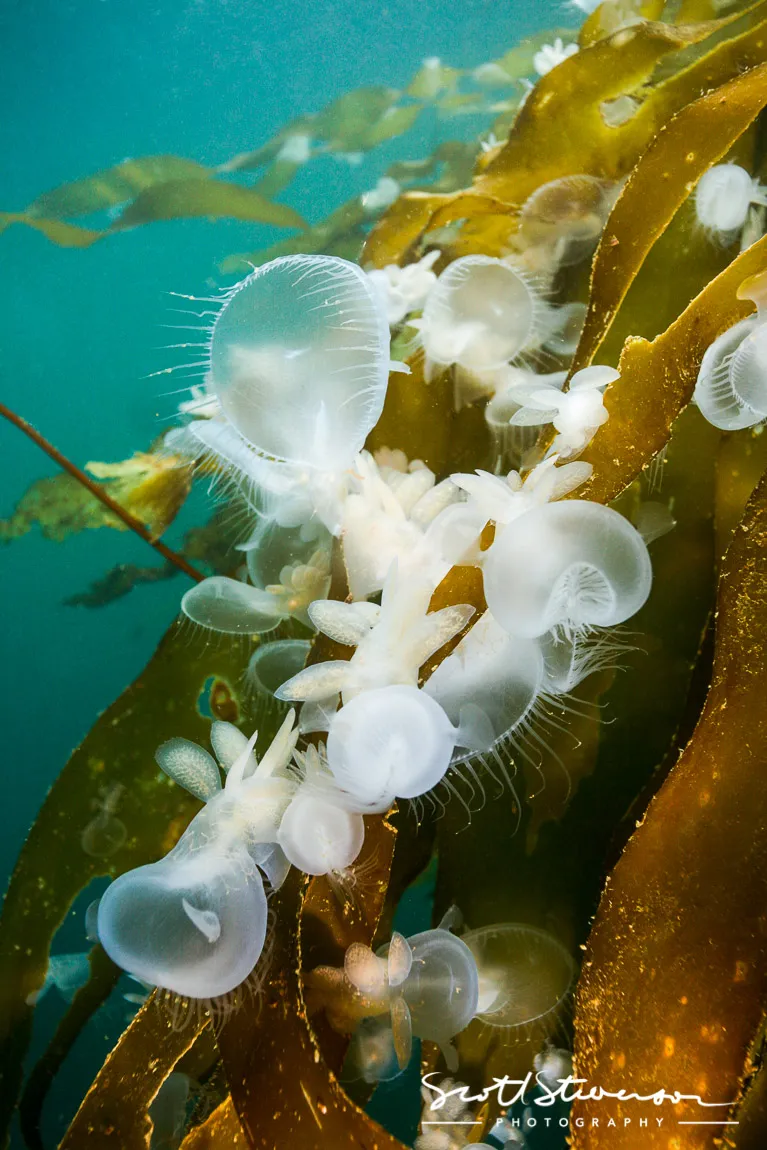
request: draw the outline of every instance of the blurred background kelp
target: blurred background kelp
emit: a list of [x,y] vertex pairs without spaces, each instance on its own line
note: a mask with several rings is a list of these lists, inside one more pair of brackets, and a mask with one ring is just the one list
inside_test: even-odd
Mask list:
[[[0,930],[3,1112],[20,1146],[148,1146],[147,1108],[167,1079],[151,1145],[220,1146],[392,1146],[414,1139],[420,1106],[416,1071],[368,1105],[387,1135],[338,1086],[345,1046],[318,1014],[307,1023],[298,970],[337,960],[346,945],[425,925],[455,902],[471,927],[516,920],[550,930],[577,956],[609,874],[654,792],[650,815],[617,866],[587,956],[575,1010],[576,1066],[604,1086],[616,1067],[634,1090],[653,1082],[683,1048],[685,1085],[728,1098],[746,1091],[737,1146],[761,1145],[760,1047],[766,968],[761,918],[767,875],[758,770],[767,758],[761,716],[765,492],[759,488],[724,566],[721,559],[765,463],[765,446],[751,431],[721,435],[687,409],[704,348],[747,310],[736,290],[767,265],[763,239],[742,253],[703,234],[687,196],[710,164],[732,157],[758,177],[765,162],[760,112],[767,99],[767,5],[611,0],[580,28],[580,53],[529,91],[536,51],[559,36],[574,44],[582,12],[550,3],[394,2],[385,7],[216,4],[118,9],[109,4],[6,7],[6,98],[3,226],[5,346],[2,402],[27,418],[137,517],[204,572],[232,570],[233,519],[206,498],[208,482],[152,453],[190,382],[168,369],[195,356],[166,346],[196,340],[172,329],[190,297],[209,298],[254,264],[288,251],[324,251],[378,266],[413,261],[431,244],[446,256],[513,251],[521,206],[543,183],[584,172],[623,188],[597,254],[557,275],[553,298],[589,302],[575,364],[620,363],[622,391],[607,394],[612,417],[584,454],[596,469],[585,494],[634,515],[659,484],[678,526],[653,549],[656,592],[637,620],[625,674],[592,676],[584,686],[583,705],[604,704],[612,725],[579,718],[576,738],[553,738],[570,786],[552,769],[521,818],[508,795],[467,819],[454,803],[441,820],[375,819],[365,849],[375,876],[363,904],[343,919],[324,880],[290,881],[277,900],[267,1009],[248,1004],[215,1034],[200,1013],[176,1029],[159,1009],[143,1006],[120,1038],[141,997],[95,946],[85,967],[84,911],[105,878],[165,852],[195,812],[191,799],[158,779],[152,751],[172,733],[204,742],[211,716],[252,725],[254,707],[241,688],[249,647],[177,631],[182,576],[130,532],[92,529],[119,526],[74,478],[49,475],[36,448],[4,422],[3,564],[7,829],[3,865],[10,875],[29,827],[39,817],[18,862]],[[395,378],[370,446],[402,448],[440,473],[494,464],[480,403],[454,413],[448,376],[426,386],[419,374]],[[461,1075],[478,1086],[493,1073],[525,1072],[545,1037],[570,1040],[564,1013],[544,1032],[490,1034],[474,1023],[460,1039]],[[688,963],[716,930],[729,946],[712,949],[688,1014],[673,1013]],[[55,932],[54,954],[78,956],[34,1009]],[[737,1002],[720,994],[730,963],[745,971]],[[690,921],[679,911],[696,893],[707,905]],[[741,702],[724,721],[713,710],[736,691]],[[712,757],[723,766],[709,787],[700,780]],[[632,1135],[610,1132],[609,1144],[630,1147]],[[369,1092],[358,1081],[347,1090],[361,1105]],[[485,1107],[475,1137],[498,1116]],[[710,1145],[698,1131],[678,1147]],[[276,713],[260,714],[267,742]],[[448,587],[462,602],[477,589]],[[717,1036],[699,1052],[701,1028]],[[677,834],[682,811],[693,838]],[[634,1019],[641,986],[645,1022]],[[93,728],[61,774],[71,749]],[[676,1040],[663,1045],[664,1019]]]

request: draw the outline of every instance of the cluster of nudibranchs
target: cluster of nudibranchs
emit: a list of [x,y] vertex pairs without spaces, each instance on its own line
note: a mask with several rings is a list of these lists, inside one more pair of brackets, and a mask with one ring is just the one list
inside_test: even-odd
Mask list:
[[[278,683],[277,698],[294,706],[260,762],[249,739],[230,723],[214,722],[210,738],[216,758],[189,741],[175,738],[157,750],[158,766],[206,804],[166,858],[118,877],[98,907],[98,936],[113,960],[142,981],[193,998],[212,999],[237,988],[256,966],[268,932],[265,882],[278,889],[291,866],[343,882],[364,844],[363,814],[388,810],[396,800],[417,800],[484,763],[509,761],[498,750],[533,722],[538,707],[566,696],[603,658],[605,631],[632,617],[649,595],[652,569],[644,537],[616,510],[568,496],[590,475],[590,466],[574,459],[607,417],[601,394],[618,373],[598,366],[577,373],[563,393],[564,376],[537,376],[521,363],[572,320],[571,310],[543,302],[513,260],[474,256],[457,259],[437,277],[431,255],[408,268],[369,273],[337,257],[292,255],[260,267],[228,293],[211,329],[207,383],[195,395],[196,417],[169,435],[174,450],[214,460],[252,509],[253,531],[243,542],[243,578],[210,577],[185,594],[182,609],[190,621],[215,631],[246,636],[267,633],[292,615],[354,651],[350,659],[305,663],[307,642],[260,642],[251,673]],[[488,418],[519,428],[554,423],[550,450],[527,474],[454,474],[438,483],[432,470],[394,450],[372,456],[363,446],[381,414],[391,371],[409,370],[391,360],[390,325],[418,313],[411,323],[428,365],[452,365],[463,389],[491,389],[498,400]],[[388,957],[351,955],[346,979],[392,1013],[398,1057],[407,1055],[410,1029],[444,1042],[497,999],[466,944],[442,928],[417,941],[393,940]],[[468,603],[430,610],[435,590],[456,564],[480,567],[487,610],[478,615]],[[335,539],[343,557],[350,595],[343,601],[329,599],[331,546]],[[455,978],[431,980],[427,969],[435,954]],[[453,649],[426,678],[424,667],[451,640]],[[433,995],[441,985],[443,999],[420,1003],[418,986]]]

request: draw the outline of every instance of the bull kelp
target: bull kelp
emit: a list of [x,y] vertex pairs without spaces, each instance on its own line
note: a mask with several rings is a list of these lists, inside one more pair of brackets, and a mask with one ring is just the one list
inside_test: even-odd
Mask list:
[[[35,481],[0,528],[0,539],[20,549],[37,529],[52,543],[101,528],[135,532],[163,558],[113,567],[66,603],[105,615],[138,584],[180,578],[179,613],[143,672],[98,719],[51,787],[16,864],[0,917],[0,1122],[34,1150],[49,1144],[42,1115],[68,1060],[119,1007],[120,1023],[95,1077],[73,1098],[58,1143],[67,1150],[164,1147],[460,1150],[464,1147],[750,1147],[764,1144],[765,935],[767,820],[760,771],[767,760],[762,700],[767,677],[767,199],[763,116],[767,98],[767,3],[612,0],[574,5],[586,18],[578,33],[557,27],[468,70],[431,57],[403,87],[362,87],[288,123],[265,143],[211,166],[177,154],[132,158],[39,195],[23,210],[1,214],[2,228],[31,228],[60,248],[110,244],[121,231],[197,217],[257,222],[276,230],[272,243],[252,253],[221,251],[211,296],[183,296],[186,329],[168,373],[192,371],[170,426],[123,461],[74,463],[5,404],[0,412],[63,468]],[[302,172],[330,155],[351,168],[413,134],[423,119],[436,126],[432,154],[391,160],[378,182],[314,222],[289,203]],[[40,1001],[52,986],[67,1000],[42,1042]],[[76,906],[81,950],[63,952],[58,932]],[[185,529],[175,550],[162,539],[179,514]]]

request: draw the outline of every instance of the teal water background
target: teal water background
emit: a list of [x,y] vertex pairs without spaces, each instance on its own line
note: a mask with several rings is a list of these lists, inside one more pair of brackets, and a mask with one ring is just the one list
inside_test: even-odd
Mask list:
[[[523,37],[547,27],[578,22],[563,4],[539,0],[336,0],[327,4],[276,0],[7,0],[0,7],[0,209],[20,210],[43,191],[131,157],[172,152],[212,165],[263,143],[289,119],[311,112],[360,85],[406,86],[424,57],[437,56],[454,66],[473,67],[498,56]],[[178,337],[162,325],[175,323],[173,291],[205,296],[228,282],[215,268],[225,255],[263,246],[284,234],[253,225],[190,221],[156,224],[116,236],[83,251],[61,249],[21,225],[0,234],[2,343],[0,390],[3,402],[25,417],[75,461],[119,460],[144,447],[166,426],[178,397],[168,397],[168,376],[149,376],[185,355],[161,350]],[[0,551],[3,834],[0,838],[0,869],[6,877],[50,784],[99,714],[140,671],[175,615],[186,583],[182,577],[138,589],[99,611],[61,605],[118,563],[153,564],[157,557],[130,533],[91,530],[56,545],[34,531]],[[347,198],[371,187],[392,159],[427,156],[441,138],[475,139],[491,118],[459,117],[440,125],[428,114],[409,135],[377,149],[357,168],[331,158],[311,163],[282,197],[314,223]],[[30,483],[56,467],[16,430],[0,419],[0,516],[8,516]],[[58,951],[85,947],[68,923],[69,939]],[[93,796],[82,795],[85,824]],[[181,536],[179,524],[167,536],[171,544]]]

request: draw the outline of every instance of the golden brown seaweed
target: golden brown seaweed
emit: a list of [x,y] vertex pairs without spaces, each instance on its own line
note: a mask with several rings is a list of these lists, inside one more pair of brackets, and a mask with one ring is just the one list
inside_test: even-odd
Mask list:
[[[750,1046],[763,1021],[767,987],[767,945],[762,924],[767,895],[766,851],[767,798],[762,776],[767,756],[767,729],[763,699],[767,670],[767,481],[762,479],[730,544],[719,585],[713,681],[700,720],[685,751],[651,804],[609,878],[586,953],[576,1012],[576,1066],[578,1074],[613,1091],[630,1082],[632,1090],[645,1095],[663,1087],[719,1103],[737,1099],[750,1068]],[[623,1125],[623,1118],[639,1115],[636,1102],[615,1102],[616,1129],[573,1129],[574,1147],[633,1146],[636,1135]],[[679,1144],[687,1148],[710,1146],[714,1135],[709,1127],[687,1127]],[[702,1117],[694,1102],[684,1101],[666,1112],[678,1121]],[[644,1144],[668,1147],[669,1130],[642,1131]],[[574,1117],[591,1118],[595,1103],[576,1103]]]

